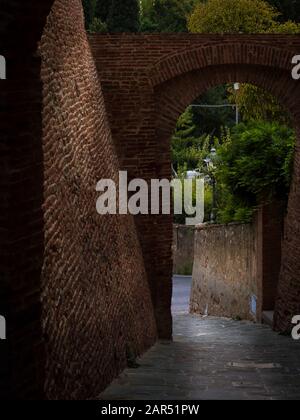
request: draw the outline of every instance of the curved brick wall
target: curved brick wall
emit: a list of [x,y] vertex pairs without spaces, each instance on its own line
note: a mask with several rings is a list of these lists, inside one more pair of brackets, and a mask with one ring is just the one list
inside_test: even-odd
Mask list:
[[84,398],[96,396],[126,364],[126,350],[139,355],[154,342],[156,335],[151,301],[141,253],[132,217],[98,216],[95,208],[97,197],[95,189],[97,181],[103,178],[117,179],[118,165],[108,126],[100,87],[84,30],[80,0],[56,0],[47,22],[41,42],[42,71],[44,106],[43,115],[44,189],[45,254],[42,276],[42,294],[43,326],[46,342],[46,391],[49,398]]
[[[224,35],[174,34],[146,34],[140,35],[125,34],[121,35],[90,35],[90,42],[102,83],[105,100],[109,114],[113,137],[117,148],[122,168],[127,169],[132,177],[143,174],[145,179],[171,177],[170,139],[178,117],[192,101],[208,89],[222,83],[239,81],[253,83],[271,92],[283,103],[292,114],[298,135],[295,161],[294,180],[290,197],[285,239],[283,246],[283,260],[275,323],[275,327],[281,331],[290,330],[292,315],[300,313],[300,243],[299,239],[300,213],[300,166],[299,133],[300,109],[300,83],[291,78],[292,57],[300,52],[300,37],[285,35]],[[172,263],[171,258],[172,234],[172,218],[165,216],[153,216],[149,221],[144,217],[137,217],[136,221],[142,245],[157,320],[159,335],[164,338],[171,337],[171,316],[170,312]]]

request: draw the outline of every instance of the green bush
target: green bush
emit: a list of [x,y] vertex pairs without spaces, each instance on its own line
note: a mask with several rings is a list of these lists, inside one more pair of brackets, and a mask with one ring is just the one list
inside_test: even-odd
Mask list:
[[193,121],[193,116],[192,109],[190,106],[179,118],[176,127],[175,132],[172,138],[171,146],[172,156],[172,161],[175,169],[178,171],[180,167],[186,166],[186,170],[191,170],[196,169],[203,156],[203,147],[207,136],[197,137],[195,133],[196,129],[196,126]]
[[[205,183],[204,197],[205,213],[204,218],[204,222],[209,222],[210,220],[212,209],[212,203],[213,199],[212,194],[212,188],[210,184]],[[187,215],[184,210],[184,196],[182,197],[183,209],[183,214],[179,215],[174,214],[174,223],[179,224],[185,224],[186,218],[192,217],[191,215]],[[178,167],[178,175],[183,185],[185,179],[187,174],[187,164]],[[193,205],[196,206],[196,178],[193,181]]]
[[291,182],[295,141],[295,133],[291,128],[274,123],[258,122],[252,122],[245,124],[241,124],[232,130],[232,133],[218,149],[218,160],[216,172],[216,176],[218,183],[218,221],[222,223],[250,221],[257,205],[277,199],[282,201],[287,199]]
[[103,33],[107,32],[107,25],[104,23],[98,18],[94,18],[92,22],[89,27],[89,32],[92,33]]
[[258,122],[251,122],[247,124],[241,124],[232,130],[232,136],[230,140],[226,142],[218,149],[219,163],[217,174],[218,179],[225,183],[234,194],[242,199],[248,200],[250,204],[255,203],[262,199],[282,198],[288,194],[291,179],[293,158],[293,154],[295,143],[295,136],[294,132],[291,128],[274,123]]

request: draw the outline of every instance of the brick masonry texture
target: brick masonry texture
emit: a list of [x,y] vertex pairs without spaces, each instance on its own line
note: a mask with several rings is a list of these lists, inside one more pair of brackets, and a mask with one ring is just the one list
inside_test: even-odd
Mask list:
[[0,7],[0,43],[1,53],[7,58],[7,81],[1,81],[0,156],[0,232],[0,271],[1,305],[0,312],[6,316],[8,340],[0,345],[5,345],[6,357],[0,360],[6,371],[5,376],[0,375],[0,381],[8,396],[19,398],[43,398],[45,356],[41,328],[41,271],[43,259],[43,216],[42,212],[43,188],[42,117],[42,87],[40,77],[40,59],[36,53],[37,43],[40,39],[52,2],[46,0],[42,2],[15,0],[2,0]]
[[[8,340],[11,356],[9,377],[12,398],[85,399],[96,396],[127,364],[127,354],[137,355],[142,353],[156,341],[156,329],[149,288],[142,255],[133,219],[129,217],[100,217],[96,212],[96,184],[100,178],[117,178],[118,164],[107,121],[100,85],[84,30],[81,0],[57,0],[46,13],[35,42],[24,37],[23,53],[20,43],[9,48],[8,88],[9,100],[6,104],[14,119],[9,124],[1,119],[1,128],[7,129],[7,142],[1,145],[1,172],[7,178],[0,178],[5,205],[1,210],[1,231],[7,231],[8,248],[1,243],[1,282],[5,281],[9,287],[5,299],[8,304]],[[42,9],[32,1],[28,7],[14,1],[15,13],[19,10],[25,18],[35,4],[42,15]],[[11,60],[19,60],[17,69]],[[4,194],[9,186],[8,200]],[[47,22],[42,33],[47,14]]]
[[[0,7],[0,48],[8,63],[7,81],[1,81],[0,156],[0,274],[0,312],[8,318],[8,337],[5,351],[11,356],[1,374],[1,382],[6,379],[5,387],[16,398],[88,398],[99,392],[126,363],[125,352],[141,353],[154,342],[156,334],[147,280],[149,284],[160,337],[171,338],[172,320],[170,312],[172,264],[172,216],[143,216],[135,219],[141,250],[138,243],[133,222],[130,218],[100,218],[95,213],[95,183],[103,176],[116,176],[118,165],[106,120],[103,99],[83,27],[83,17],[79,0],[26,0],[2,0]],[[251,82],[268,89],[282,101],[292,114],[299,139],[300,83],[291,79],[291,57],[300,52],[300,38],[292,36],[203,36],[185,34],[181,35],[105,35],[89,37],[100,79],[114,144],[121,168],[127,168],[131,177],[158,178],[170,176],[170,139],[177,117],[194,98],[214,85],[237,80]],[[294,177],[285,229],[282,270],[276,314],[276,327],[281,330],[289,329],[291,315],[300,312],[300,234],[300,151],[298,142],[296,151]]]
[[[149,178],[171,177],[170,139],[179,116],[192,101],[207,90],[219,84],[239,81],[252,83],[272,93],[291,113],[297,134],[297,140],[293,184],[290,195],[283,245],[282,266],[275,316],[275,328],[281,331],[290,331],[292,315],[300,313],[300,148],[299,140],[300,120],[300,83],[291,78],[292,57],[300,52],[300,37],[285,35],[225,35],[170,34],[140,35],[124,34],[122,35],[90,35],[90,42],[102,84],[114,141],[116,145],[122,169],[127,169],[132,178],[137,175]],[[171,332],[171,317],[170,312],[172,263],[171,258],[172,232],[172,220],[166,216],[155,216],[151,218],[138,217],[136,221],[144,254],[148,276],[151,280],[152,299],[154,303],[160,337],[169,337]]]
[[44,102],[43,115],[44,188],[45,254],[42,277],[43,330],[46,337],[47,361],[46,376],[46,389],[48,397],[84,398],[94,396],[98,389],[106,385],[126,364],[126,350],[139,355],[156,340],[156,332],[149,289],[140,248],[132,217],[123,216],[98,216],[95,206],[97,198],[95,188],[97,181],[104,178],[117,180],[118,164],[108,125],[97,74],[84,30],[80,0],[57,0],[48,19],[41,42],[43,93]]

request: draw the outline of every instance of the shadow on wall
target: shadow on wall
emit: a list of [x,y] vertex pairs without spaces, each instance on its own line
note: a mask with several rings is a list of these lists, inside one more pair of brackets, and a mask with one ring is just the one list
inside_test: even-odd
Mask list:
[[173,244],[172,248],[173,254],[173,274],[182,275],[192,275],[193,270],[194,258],[194,239],[195,229],[193,226],[179,225],[173,225]]
[[[96,183],[102,178],[117,178],[119,167],[108,124],[100,85],[84,28],[81,0],[56,0],[47,19],[38,53],[35,48],[41,37],[42,24],[49,12],[50,2],[43,2],[36,10],[36,2],[13,2],[12,9],[20,26],[17,45],[13,44],[15,38],[6,37],[10,42],[8,76],[11,90],[8,99],[9,111],[14,111],[13,127],[5,126],[8,135],[0,143],[1,178],[7,181],[0,186],[3,199],[0,204],[1,252],[1,299],[11,304],[7,309],[8,339],[11,355],[9,380],[13,399],[85,399],[95,397],[128,364],[128,356],[135,357],[145,351],[155,342],[157,334],[147,277],[133,219],[126,216],[106,218],[96,214]],[[2,296],[2,286],[7,286],[7,292]]]
[[44,398],[44,389],[45,360],[41,313],[41,273],[44,253],[43,196],[44,173],[42,143],[42,86],[40,78],[40,60],[36,52],[37,43],[40,39],[46,17],[50,10],[50,1],[40,2],[37,15],[37,4],[33,1],[27,2],[3,0],[0,6],[1,23],[0,28],[1,53],[6,59],[7,71],[6,80],[1,81],[0,156],[0,191],[1,195],[0,208],[0,314],[5,316],[7,329],[7,341],[1,342],[0,379],[1,397],[17,399]]

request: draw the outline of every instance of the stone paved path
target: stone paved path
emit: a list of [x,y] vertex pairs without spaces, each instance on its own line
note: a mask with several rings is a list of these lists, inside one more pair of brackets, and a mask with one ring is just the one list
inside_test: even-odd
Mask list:
[[300,342],[295,342],[291,338],[277,335],[269,327],[250,323],[217,318],[203,318],[181,313],[175,310],[174,323],[174,342],[159,342],[139,361],[140,367],[136,369],[128,369],[101,395],[101,399],[110,400],[170,400],[175,399],[192,400],[277,400],[300,399]]

